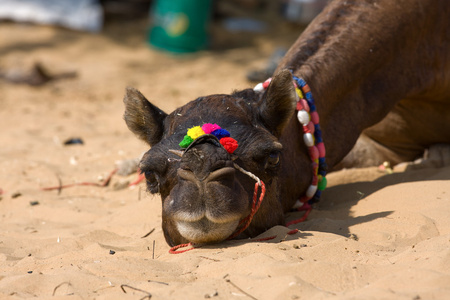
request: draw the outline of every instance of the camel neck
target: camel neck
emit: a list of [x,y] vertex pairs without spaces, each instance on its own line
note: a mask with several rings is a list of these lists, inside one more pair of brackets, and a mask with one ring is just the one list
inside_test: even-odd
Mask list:
[[396,12],[397,1],[379,0],[375,6],[368,1],[333,1],[308,27],[291,48],[277,69],[289,69],[297,76],[305,79],[309,85],[316,101],[317,110],[320,115],[324,142],[327,149],[327,160],[330,167],[334,166],[349,152],[364,129],[382,120],[400,99],[427,92],[434,87],[429,75],[437,67],[436,51],[427,46],[436,38],[436,32],[443,31],[431,20],[438,15],[439,7],[444,5],[444,1],[437,0],[415,1],[404,1],[404,12],[400,17]]

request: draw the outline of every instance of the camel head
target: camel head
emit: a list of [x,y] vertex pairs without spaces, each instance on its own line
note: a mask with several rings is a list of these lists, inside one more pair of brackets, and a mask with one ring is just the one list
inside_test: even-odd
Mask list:
[[[124,97],[125,109],[124,117],[128,128],[151,147],[144,155],[140,163],[140,169],[145,174],[148,190],[152,193],[160,193],[162,201],[162,225],[165,237],[170,246],[188,242],[199,243],[213,243],[225,240],[238,230],[239,223],[248,216],[251,210],[255,183],[253,179],[236,169],[235,164],[262,179],[266,186],[266,193],[261,208],[256,215],[252,223],[241,236],[252,236],[283,221],[283,215],[269,206],[274,203],[279,203],[277,187],[284,146],[279,142],[279,138],[295,111],[296,97],[290,71],[284,70],[274,77],[268,89],[263,92],[256,92],[252,89],[235,92],[230,95],[212,95],[196,99],[168,114],[153,105],[136,89],[128,88]],[[215,135],[207,134],[196,137],[188,145],[180,146],[189,129],[203,124],[216,124],[227,131],[239,145],[234,152],[226,149]]]

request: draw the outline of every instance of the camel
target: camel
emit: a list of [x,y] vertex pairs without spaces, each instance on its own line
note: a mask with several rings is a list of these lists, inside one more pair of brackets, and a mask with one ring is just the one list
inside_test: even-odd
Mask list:
[[[393,164],[418,158],[430,145],[450,142],[450,18],[450,2],[446,0],[333,0],[308,26],[281,61],[273,78],[257,88],[250,88],[227,95],[222,94],[200,97],[168,114],[152,104],[136,89],[128,88],[124,97],[125,109],[124,118],[129,129],[152,148],[141,159],[140,167],[146,178],[148,189],[151,193],[160,193],[162,201],[162,226],[167,243],[172,246],[184,243],[216,243],[231,237],[236,238],[253,237],[276,225],[285,225],[284,215],[300,202],[300,206],[317,200],[316,188],[311,195],[310,188],[317,186],[317,173],[340,168],[374,165],[389,161]],[[320,116],[321,139],[326,149],[326,162],[321,162],[319,169],[306,141],[308,122],[301,124],[300,115],[306,108],[299,104],[298,88],[293,85],[293,77],[308,83],[299,92],[312,94],[316,102],[310,109],[310,117],[314,108]],[[254,211],[254,179],[265,183],[265,194],[258,210]],[[222,138],[207,130],[202,134],[195,131],[202,126],[219,126],[232,141],[222,142]],[[240,231],[238,227],[253,212],[251,222]],[[182,146],[191,128],[192,140]],[[324,160],[325,152],[322,148],[320,157]]]

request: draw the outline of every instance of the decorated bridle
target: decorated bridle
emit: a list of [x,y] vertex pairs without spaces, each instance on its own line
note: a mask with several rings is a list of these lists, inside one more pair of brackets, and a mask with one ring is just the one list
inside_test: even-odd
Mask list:
[[[316,109],[313,96],[309,87],[303,79],[293,76],[297,99],[296,107],[297,113],[297,118],[302,127],[304,144],[307,146],[312,166],[312,181],[306,192],[294,205],[293,209],[306,212],[302,218],[288,222],[285,226],[289,226],[304,221],[312,209],[311,203],[318,201],[327,184],[326,175],[327,166],[325,160],[325,156],[326,152],[319,123],[319,116]],[[238,143],[235,139],[231,138],[230,133],[216,124],[207,123],[200,126],[196,126],[188,129],[187,133],[179,145],[183,149],[187,150],[198,139],[207,135],[217,139],[226,151],[231,154],[237,149]],[[240,221],[236,231],[230,235],[227,239],[233,239],[243,232],[250,224],[254,215],[256,214],[263,200],[265,193],[265,185],[257,176],[234,163],[234,167],[238,170],[256,180],[253,197],[252,210],[248,216]],[[264,82],[259,84],[254,87],[254,91],[258,93],[263,92],[268,88],[272,79],[270,78]],[[177,249],[191,245],[191,243],[176,246],[171,249],[169,253],[181,253],[195,248],[191,248],[183,251],[177,251]],[[261,191],[259,198],[257,196],[259,186]]]
[[[194,142],[199,139],[208,136],[218,140],[220,144],[228,153],[232,154],[238,148],[238,142],[234,139],[230,137],[230,133],[216,124],[206,123],[201,126],[195,126],[189,129],[183,139],[179,144],[179,146],[187,151]],[[256,181],[254,189],[252,208],[250,214],[239,222],[237,230],[230,235],[227,239],[233,239],[243,232],[250,224],[254,216],[258,210],[261,204],[265,194],[265,186],[264,182],[251,172],[247,171],[233,162],[233,166],[238,170],[247,175]],[[261,193],[258,199],[258,189],[261,188]]]

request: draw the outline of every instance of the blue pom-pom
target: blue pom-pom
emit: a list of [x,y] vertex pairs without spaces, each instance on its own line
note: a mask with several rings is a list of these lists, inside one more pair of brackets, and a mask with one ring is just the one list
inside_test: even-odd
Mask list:
[[225,137],[230,137],[230,133],[227,130],[223,129],[217,129],[210,133],[215,136],[219,139],[219,140]]

